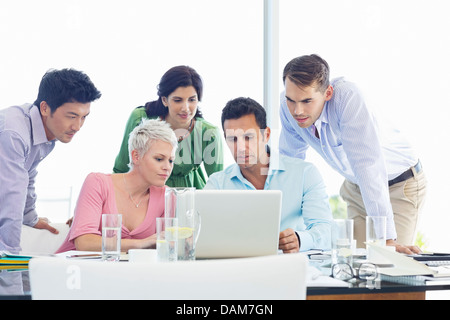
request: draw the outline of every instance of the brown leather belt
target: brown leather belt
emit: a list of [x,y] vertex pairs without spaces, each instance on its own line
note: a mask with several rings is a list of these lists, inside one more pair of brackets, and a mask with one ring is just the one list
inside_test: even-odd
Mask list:
[[[414,174],[412,170],[412,168],[409,169],[397,177],[393,179],[388,181],[388,185],[391,186],[397,183],[399,183],[407,180],[414,176]],[[415,171],[418,173],[422,170],[422,166],[420,160],[419,160],[417,164],[414,167]]]

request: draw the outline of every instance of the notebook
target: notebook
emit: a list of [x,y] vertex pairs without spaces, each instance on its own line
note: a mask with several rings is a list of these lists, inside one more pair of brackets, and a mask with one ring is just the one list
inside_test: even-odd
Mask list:
[[277,254],[281,211],[281,191],[273,190],[196,190],[195,195],[195,207],[201,218],[201,227],[196,246],[196,258],[229,258],[250,257]]

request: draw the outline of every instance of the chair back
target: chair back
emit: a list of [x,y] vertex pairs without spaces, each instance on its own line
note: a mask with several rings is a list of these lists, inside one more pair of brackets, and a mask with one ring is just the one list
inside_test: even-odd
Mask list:
[[50,225],[54,227],[59,231],[59,234],[53,234],[47,230],[41,229],[37,229],[27,226],[23,225],[21,233],[21,240],[20,244],[21,248],[21,253],[26,254],[53,254],[61,246],[67,235],[69,231],[69,226],[64,223],[56,223]]

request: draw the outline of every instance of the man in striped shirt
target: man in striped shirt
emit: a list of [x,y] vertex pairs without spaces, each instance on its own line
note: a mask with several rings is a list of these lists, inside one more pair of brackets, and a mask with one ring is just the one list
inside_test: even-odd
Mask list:
[[53,150],[56,141],[68,144],[81,128],[90,112],[90,103],[102,95],[96,88],[87,75],[74,69],[63,69],[61,70],[49,70],[43,77],[39,86],[38,96],[34,104],[24,104],[20,106],[13,106],[0,110],[0,251],[7,251],[11,253],[20,253],[20,244],[22,224],[39,229],[46,229],[53,233],[59,232],[49,224],[47,219],[38,217],[35,206],[36,199],[35,184],[38,164]]
[[385,123],[378,123],[374,115],[368,108],[361,93],[355,85],[342,78],[329,80],[329,67],[326,61],[314,54],[299,57],[292,60],[286,65],[283,74],[285,90],[281,95],[280,115],[282,126],[279,146],[280,152],[287,155],[304,159],[306,150],[310,146],[314,148],[332,168],[346,178],[339,192],[348,205],[348,217],[354,220],[355,230],[354,234],[359,247],[363,247],[365,239],[365,224],[366,216],[386,216],[387,225],[386,232],[387,245],[395,246],[397,251],[410,254],[420,252],[419,248],[413,245],[418,217],[426,192],[426,180],[420,163],[411,146],[399,132]]

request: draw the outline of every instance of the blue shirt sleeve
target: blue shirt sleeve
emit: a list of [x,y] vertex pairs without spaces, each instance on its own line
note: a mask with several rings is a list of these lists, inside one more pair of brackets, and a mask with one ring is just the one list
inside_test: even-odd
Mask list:
[[319,249],[327,250],[331,248],[331,221],[332,217],[325,185],[319,172],[315,166],[312,165],[305,168],[303,180],[304,184],[302,202],[301,206],[302,214],[306,230],[296,231],[299,235],[301,242],[300,250],[304,251],[312,249]]
[[359,186],[366,210],[368,216],[387,216],[387,239],[395,239],[397,238],[390,199],[388,185],[388,178],[384,155],[382,149],[375,120],[367,107],[361,94],[357,88],[353,88],[346,93],[336,97],[340,103],[336,103],[336,115],[341,131],[341,135],[342,147],[355,177],[353,182]]
[[[0,202],[0,249],[16,253],[20,252],[20,240],[22,224],[26,222],[27,225],[34,226],[38,219],[36,211],[34,210],[35,200],[28,194],[30,179],[28,171],[25,167],[25,156],[28,148],[24,141],[16,133],[9,131],[2,131],[0,135]],[[34,181],[32,176],[31,183]],[[26,214],[24,220],[24,211]]]

